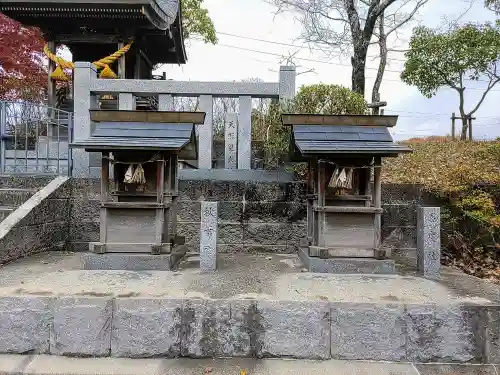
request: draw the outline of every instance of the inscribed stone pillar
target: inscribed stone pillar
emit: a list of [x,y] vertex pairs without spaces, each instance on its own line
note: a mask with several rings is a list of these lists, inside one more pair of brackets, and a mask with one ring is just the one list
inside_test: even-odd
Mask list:
[[[76,62],[74,70],[74,107],[73,138],[74,141],[81,141],[87,139],[91,134],[90,114],[89,109],[97,109],[95,99],[91,97],[90,87],[93,80],[97,79],[97,72],[95,66],[88,62]],[[72,151],[73,165],[72,177],[90,177],[89,153],[82,149],[75,149]]]
[[135,99],[133,94],[131,93],[119,93],[118,102],[118,106],[119,110],[134,110],[135,108]]
[[213,271],[216,270],[217,264],[217,233],[218,211],[218,202],[201,202],[201,212],[200,235],[200,268],[201,272]]
[[158,99],[158,110],[161,111],[173,111],[174,109],[173,96],[169,94],[159,94]]
[[225,169],[237,169],[237,140],[238,128],[237,117],[235,113],[226,113],[225,116]]
[[280,66],[279,77],[279,96],[280,100],[286,100],[293,99],[295,95],[296,83],[296,70],[295,66]]
[[417,207],[417,257],[418,271],[425,277],[438,277],[440,269],[440,257],[441,253],[440,234],[440,207]]
[[199,110],[206,113],[204,125],[197,125],[198,133],[198,169],[211,169],[212,167],[213,134],[213,99],[211,95],[200,95],[199,100]]
[[251,132],[252,98],[249,96],[240,96],[239,101],[238,133],[238,139],[237,143],[238,147],[238,169],[251,169],[251,140],[252,142]]

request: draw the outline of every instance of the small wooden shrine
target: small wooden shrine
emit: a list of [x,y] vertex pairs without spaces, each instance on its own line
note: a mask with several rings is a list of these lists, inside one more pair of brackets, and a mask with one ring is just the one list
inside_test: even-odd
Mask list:
[[286,126],[291,126],[290,156],[292,161],[308,162],[307,197],[307,238],[305,242],[307,249],[301,254],[304,262],[311,268],[325,272],[334,272],[335,267],[312,267],[318,259],[330,261],[336,259],[355,258],[382,260],[386,259],[386,253],[380,248],[381,240],[381,161],[382,157],[393,157],[412,150],[393,141],[388,129],[396,124],[398,116],[350,115],[298,115],[284,114],[281,122]]
[[107,111],[91,111],[91,119],[95,124],[95,129],[88,139],[69,145],[74,148],[83,148],[89,152],[100,152],[102,157],[100,220],[100,242],[90,244],[90,250],[95,253],[128,253],[158,255],[169,254],[175,255],[172,260],[171,266],[186,252],[178,249],[174,252],[174,246],[183,244],[183,239],[176,235],[176,201],[178,194],[178,158],[197,159],[197,145],[195,135],[195,124],[203,124],[206,113],[198,112]]

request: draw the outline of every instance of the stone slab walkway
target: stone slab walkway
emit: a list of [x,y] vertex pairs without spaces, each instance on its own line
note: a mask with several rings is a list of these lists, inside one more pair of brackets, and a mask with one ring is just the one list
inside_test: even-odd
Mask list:
[[499,368],[492,365],[468,365],[424,364],[376,362],[341,361],[334,360],[322,361],[292,360],[276,360],[230,359],[226,360],[160,359],[128,359],[106,358],[69,358],[40,355],[0,355],[0,375],[157,375],[240,375],[243,369],[248,375],[375,375],[499,375]]
[[81,254],[52,253],[35,256],[0,267],[0,296],[36,295],[41,296],[157,297],[166,298],[238,299],[249,298],[289,301],[320,301],[362,303],[405,303],[446,305],[451,304],[500,304],[500,285],[494,285],[449,269],[444,271],[441,280],[431,280],[418,277],[409,272],[401,272],[397,275],[344,275],[318,274],[303,272],[303,266],[296,255],[227,254],[220,256],[219,269],[212,273],[200,273],[196,256],[183,261],[177,271],[81,271]]

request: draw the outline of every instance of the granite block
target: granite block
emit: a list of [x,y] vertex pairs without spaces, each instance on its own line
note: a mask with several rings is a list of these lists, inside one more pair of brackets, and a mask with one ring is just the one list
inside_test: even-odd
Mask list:
[[483,355],[484,336],[480,328],[481,322],[484,318],[479,309],[473,306],[461,305],[407,305],[405,318],[407,330],[407,359],[416,362],[481,362]]
[[245,244],[258,244],[281,245],[286,245],[287,243],[288,235],[291,233],[289,224],[282,224],[260,223],[248,223],[245,227],[243,234],[243,239]]
[[70,240],[69,221],[60,221],[58,222],[50,222],[45,224],[43,228],[44,231],[43,236],[46,242],[46,246],[47,250],[55,249],[62,245],[63,246],[67,244]]
[[403,226],[416,226],[417,222],[417,213],[416,215],[417,206],[411,203],[387,204],[383,204],[382,224],[399,227]]
[[185,244],[190,246],[198,251],[200,242],[200,223],[198,219],[198,222],[177,222],[177,235],[185,237]]
[[99,241],[99,236],[100,230],[99,221],[93,220],[86,220],[80,221],[72,220],[71,231],[71,241],[76,242],[95,242]]
[[111,355],[117,357],[129,357],[134,358],[159,356],[164,357],[178,357],[181,352],[181,338],[183,314],[182,309],[182,300],[168,299],[146,299],[116,298],[114,307],[111,346]]
[[71,207],[69,199],[58,199],[46,198],[36,205],[33,208],[29,214],[19,221],[18,226],[24,226],[40,224],[52,221],[66,221],[70,219]]
[[397,203],[414,202],[415,204],[419,204],[423,203],[423,190],[421,186],[410,184],[382,184],[381,190],[381,194],[382,202],[387,203]]
[[241,181],[228,181],[206,180],[179,180],[179,189],[181,193],[178,198],[181,200],[191,200],[198,201],[196,200],[219,201],[242,201],[245,188],[245,182]]
[[232,201],[233,202],[224,201],[220,201],[219,204],[219,221],[242,222],[243,220],[243,212],[247,209],[247,205],[242,202],[238,202]]
[[262,356],[270,356],[275,357],[284,356],[313,359],[325,359],[330,357],[330,308],[328,303],[316,302],[288,302],[259,300],[258,309],[261,315],[263,331],[262,336]]
[[243,220],[250,222],[258,222],[297,223],[305,223],[307,218],[307,213],[305,204],[301,203],[287,202],[247,202],[244,208],[243,216]]
[[183,305],[183,318],[182,322],[183,330],[183,335],[181,341],[181,355],[191,357],[199,358],[232,356],[234,351],[231,333],[232,326],[230,321],[231,317],[231,309],[229,301],[215,300],[193,300],[186,300]]
[[53,176],[20,176],[13,175],[9,176],[0,176],[0,188],[23,188],[21,189],[30,188],[34,188],[39,189],[47,185],[53,178]]
[[500,306],[487,306],[485,314],[486,314],[485,343],[485,363],[491,363],[500,364]]
[[263,353],[262,351],[264,343],[264,333],[263,318],[258,306],[258,301],[251,299],[244,299],[240,300],[230,300],[231,316],[230,323],[231,327],[230,336],[232,340],[232,344],[233,356],[258,357],[262,357]]
[[381,229],[382,233],[382,241],[388,237],[396,230],[400,231],[399,247],[404,248],[416,248],[417,238],[417,231],[416,226],[410,226],[402,227],[394,226],[387,224],[388,225],[383,225]]
[[48,297],[0,297],[0,353],[8,353],[19,354],[34,353],[45,354],[49,352],[50,332],[53,320],[51,309],[52,299]]
[[26,190],[13,189],[6,191],[0,191],[0,205],[3,206],[14,207],[18,207],[28,200],[36,191]]
[[493,365],[471,365],[449,364],[415,364],[415,368],[419,371],[419,375],[497,375],[497,374]]
[[82,261],[83,265],[83,269],[90,270],[117,270],[140,271],[150,270],[163,271],[171,270],[185,255],[186,246],[177,246],[171,254],[161,254],[153,255],[150,253],[113,253],[99,254],[91,253],[83,254]]
[[176,205],[177,203],[177,220],[185,222],[199,222],[201,215],[201,203],[197,201],[187,201],[177,200]]
[[403,361],[406,356],[404,305],[358,304],[345,304],[331,303],[331,354],[333,359],[363,360]]
[[222,223],[218,223],[218,243],[223,244],[239,244],[243,243],[243,237],[244,227],[242,224]]
[[93,221],[99,218],[100,212],[100,208],[101,202],[97,199],[86,199],[88,200],[80,199],[73,199],[71,202],[71,210],[72,220],[74,224],[84,221]]
[[219,244],[218,242],[217,247],[217,253],[224,253],[228,254],[235,253],[244,253],[245,251],[245,247],[242,243],[238,244]]
[[83,298],[63,297],[55,299],[53,309],[54,319],[52,331],[50,339],[50,353],[56,355],[85,356],[109,356],[111,348],[111,331],[112,309],[112,300],[105,298]]

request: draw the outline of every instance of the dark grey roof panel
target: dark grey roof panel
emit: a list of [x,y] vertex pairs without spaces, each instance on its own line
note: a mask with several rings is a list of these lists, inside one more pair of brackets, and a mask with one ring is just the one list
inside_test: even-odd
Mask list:
[[296,144],[300,151],[305,154],[322,153],[393,153],[408,152],[412,150],[401,145],[392,142],[358,141],[338,141],[296,140]]
[[171,150],[181,150],[189,141],[189,139],[177,139],[155,138],[138,138],[108,137],[90,137],[84,141],[74,142],[69,145],[74,148],[97,149],[112,149],[116,148],[131,149],[148,149]]
[[387,128],[383,127],[342,126],[303,125],[295,125],[293,127],[294,137],[296,141],[302,140],[333,141],[381,141],[392,142],[393,140]]
[[176,130],[186,129],[191,130],[194,124],[188,123],[159,123],[137,122],[99,122],[95,124],[100,128],[107,129],[145,129],[162,129],[175,131]]

